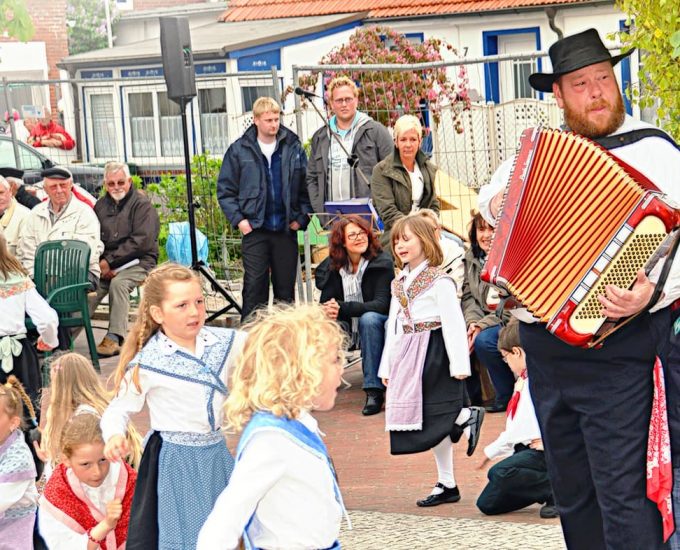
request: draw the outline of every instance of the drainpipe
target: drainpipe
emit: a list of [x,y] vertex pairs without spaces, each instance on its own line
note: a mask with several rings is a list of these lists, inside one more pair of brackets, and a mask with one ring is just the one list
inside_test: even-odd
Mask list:
[[557,34],[559,40],[563,39],[564,35],[562,30],[555,24],[555,18],[558,10],[554,7],[549,7],[545,9],[548,20],[550,28]]

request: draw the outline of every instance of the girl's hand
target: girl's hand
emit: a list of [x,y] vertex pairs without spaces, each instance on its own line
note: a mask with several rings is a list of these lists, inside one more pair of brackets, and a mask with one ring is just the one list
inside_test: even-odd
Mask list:
[[37,441],[33,441],[33,446],[37,456],[44,464],[48,461],[48,456],[46,450],[42,448],[41,444]]
[[389,379],[385,378],[383,378],[381,379],[384,386],[387,387],[389,383]]
[[110,530],[115,528],[122,514],[122,501],[119,499],[115,499],[107,503],[106,508],[106,516],[104,520]]
[[39,351],[49,351],[53,349],[52,347],[45,343],[42,339],[42,337],[40,337],[37,342],[36,346]]
[[104,454],[105,458],[111,461],[122,461],[129,453],[129,448],[127,440],[124,435],[117,434],[110,438],[105,445]]
[[458,380],[464,380],[470,376],[468,375],[455,375],[452,377]]

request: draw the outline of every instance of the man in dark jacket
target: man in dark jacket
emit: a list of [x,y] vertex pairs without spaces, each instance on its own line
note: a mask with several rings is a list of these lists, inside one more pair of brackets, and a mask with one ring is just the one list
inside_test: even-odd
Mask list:
[[101,279],[97,294],[90,299],[90,311],[93,312],[104,297],[109,294],[109,326],[107,334],[97,347],[99,356],[108,357],[120,354],[120,347],[128,329],[128,318],[131,291],[143,282],[148,272],[156,266],[158,258],[158,240],[160,225],[158,213],[147,197],[133,187],[128,167],[125,163],[110,162],[105,165],[104,179],[105,195],[96,202],[94,209],[101,226],[101,239],[104,244],[104,250],[100,257]]
[[[307,185],[313,207],[315,212],[324,212],[324,202],[329,201],[338,201],[371,196],[369,185],[374,166],[394,151],[394,143],[387,129],[364,113],[357,111],[358,103],[358,89],[352,80],[344,76],[333,79],[328,86],[329,101],[334,114],[329,121],[333,136],[329,135],[328,129],[324,126],[314,133],[311,143],[311,156],[307,171]],[[342,146],[351,156],[350,163]]]
[[299,139],[292,131],[280,126],[280,107],[273,98],[261,97],[253,105],[254,124],[226,151],[218,180],[217,194],[220,205],[229,222],[242,233],[242,254],[244,269],[242,320],[246,319],[255,309],[268,304],[270,272],[275,301],[293,302],[298,253],[296,231],[306,228],[311,207],[305,183],[307,159]]

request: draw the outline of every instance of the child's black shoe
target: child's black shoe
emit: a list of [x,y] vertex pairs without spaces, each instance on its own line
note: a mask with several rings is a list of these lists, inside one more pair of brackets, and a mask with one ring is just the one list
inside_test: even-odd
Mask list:
[[424,499],[416,501],[417,506],[422,507],[427,507],[436,506],[441,504],[458,502],[461,498],[459,490],[457,486],[450,488],[445,487],[444,485],[438,482],[435,486],[443,490],[438,494],[430,494]]

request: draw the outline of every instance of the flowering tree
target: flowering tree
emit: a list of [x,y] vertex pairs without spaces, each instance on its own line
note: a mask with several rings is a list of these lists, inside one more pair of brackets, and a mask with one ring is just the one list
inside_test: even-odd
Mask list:
[[[453,119],[457,132],[462,132],[460,113],[470,106],[467,71],[461,65],[457,70],[457,78],[455,82],[450,81],[445,67],[413,70],[351,71],[328,71],[323,73],[324,88],[329,81],[337,76],[347,75],[359,85],[359,109],[366,112],[375,119],[388,126],[392,126],[398,117],[407,113],[421,115],[424,109],[428,109],[436,123],[440,121],[445,109]],[[430,38],[421,43],[413,43],[396,30],[385,26],[360,27],[349,39],[348,43],[336,48],[321,59],[320,65],[401,64],[413,64],[443,61],[441,53],[443,49],[457,53],[454,47],[440,39]],[[299,85],[308,90],[316,89],[319,73],[301,76]]]
[[24,0],[0,0],[0,34],[7,33],[8,36],[16,38],[22,41],[28,41],[34,36],[34,27],[29,13]]
[[[107,47],[108,45],[104,0],[68,0],[67,10],[68,38],[69,54],[73,55]],[[109,2],[110,11],[112,22],[115,18],[115,0],[105,0]]]

